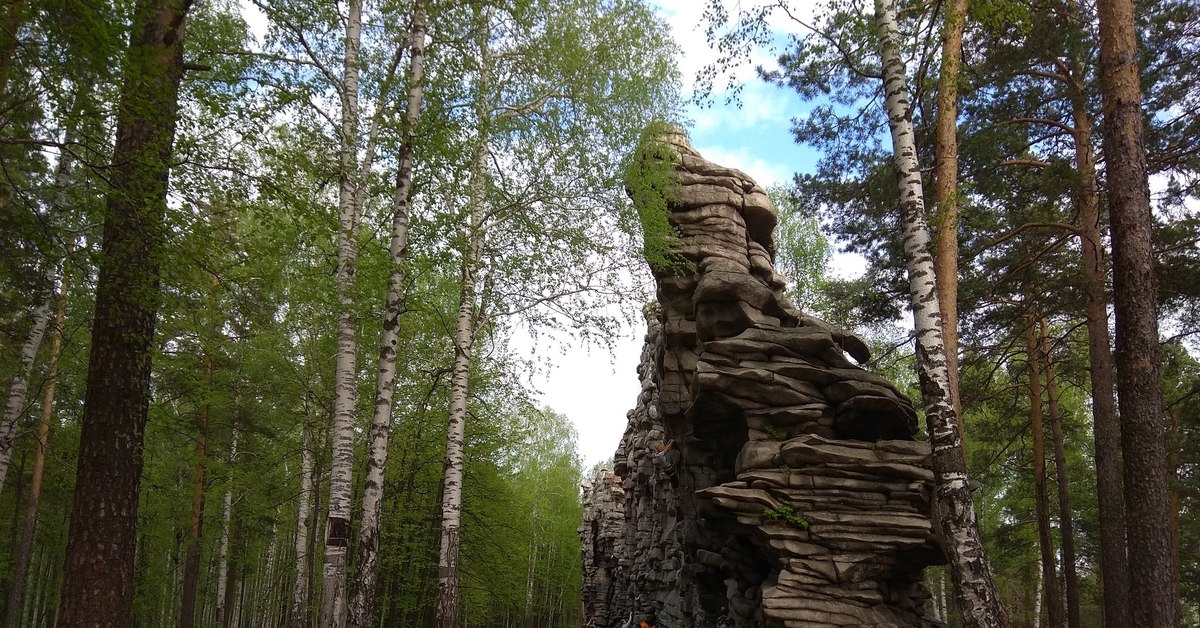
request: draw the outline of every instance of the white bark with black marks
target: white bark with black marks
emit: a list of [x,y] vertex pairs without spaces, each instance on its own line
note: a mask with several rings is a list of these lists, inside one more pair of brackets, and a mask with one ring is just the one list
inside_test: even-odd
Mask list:
[[917,157],[905,69],[900,53],[897,19],[893,0],[875,0],[876,24],[884,78],[885,107],[890,129],[899,191],[903,242],[917,342],[916,351],[918,373],[933,453],[934,480],[933,513],[935,531],[949,562],[959,610],[967,627],[1006,627],[1007,620],[989,569],[979,534],[969,486],[961,435],[952,403],[941,317],[923,198],[922,182]]
[[460,621],[458,582],[459,549],[461,526],[465,428],[469,396],[469,382],[477,320],[477,280],[483,236],[484,196],[487,152],[481,137],[472,174],[468,244],[461,263],[461,287],[454,342],[454,360],[452,370],[446,458],[443,481],[442,524],[439,548],[438,593],[438,617],[440,628],[458,628]]
[[404,262],[408,247],[408,231],[415,136],[423,94],[426,29],[424,3],[419,1],[414,9],[409,41],[408,95],[399,152],[390,246],[391,270],[389,277],[379,355],[375,405],[370,435],[370,447],[363,493],[362,511],[355,579],[347,620],[348,626],[359,627],[367,625],[371,618],[378,564],[379,537],[385,472],[395,386],[400,317],[404,310]]
[[[226,593],[229,571],[229,547],[232,512],[232,477],[226,479],[228,483],[223,496],[222,513],[222,525],[219,554],[216,602],[216,625],[220,627],[229,624],[225,616],[227,611],[226,604],[227,597]],[[238,439],[238,431],[234,427],[231,437],[229,463],[231,473],[237,457]]]
[[4,485],[7,470],[11,461],[14,442],[16,437],[18,420],[25,409],[30,374],[50,319],[51,308],[49,299],[36,307],[33,313],[31,327],[20,352],[18,369],[13,376],[5,406],[4,414],[0,424],[0,490]]
[[470,184],[466,246],[461,258],[461,288],[456,324],[447,434],[447,447],[443,480],[442,519],[439,548],[437,617],[440,628],[459,628],[461,621],[458,566],[461,528],[465,425],[467,417],[469,394],[469,381],[478,317],[478,274],[484,237],[484,220],[487,184],[488,130],[491,109],[489,100],[491,60],[489,55],[490,11],[484,11],[478,36],[479,54],[479,73],[475,111],[478,127]]
[[297,510],[297,526],[295,542],[295,576],[292,587],[289,624],[293,628],[308,628],[308,604],[309,582],[308,563],[309,520],[314,488],[312,479],[313,463],[313,456],[310,432],[306,426],[301,453],[301,470],[299,504]]
[[331,432],[332,449],[329,498],[326,529],[319,628],[343,626],[346,613],[346,566],[350,532],[354,426],[357,385],[357,352],[353,289],[356,273],[359,212],[357,188],[359,181],[358,163],[359,91],[358,53],[362,26],[362,0],[349,0],[347,13],[343,75],[340,87],[341,103],[337,288],[339,307],[336,336],[333,428]]

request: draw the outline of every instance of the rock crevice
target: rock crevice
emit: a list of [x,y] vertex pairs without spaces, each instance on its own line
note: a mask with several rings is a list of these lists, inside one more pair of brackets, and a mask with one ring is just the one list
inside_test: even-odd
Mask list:
[[786,280],[774,271],[772,234],[776,212],[765,191],[744,173],[705,161],[681,133],[661,137],[673,154],[678,183],[668,197],[669,219],[681,238],[675,251],[687,264],[655,270],[658,303],[646,308],[647,333],[638,372],[642,387],[614,459],[614,467],[585,484],[583,527],[585,621],[599,628],[647,619],[661,628],[743,627],[904,626],[938,625],[923,614],[928,595],[921,584],[922,568],[942,561],[929,518],[931,479],[929,444],[913,440],[918,419],[910,401],[886,379],[854,364],[869,357],[867,346],[854,335],[801,312],[785,297]]

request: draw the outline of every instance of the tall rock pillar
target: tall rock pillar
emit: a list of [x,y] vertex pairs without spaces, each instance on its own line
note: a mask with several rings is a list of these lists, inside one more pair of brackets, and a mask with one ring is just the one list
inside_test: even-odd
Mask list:
[[870,358],[866,345],[854,335],[798,311],[783,294],[787,282],[774,271],[772,234],[777,214],[765,191],[744,173],[705,161],[679,131],[662,136],[676,179],[668,195],[669,220],[680,238],[674,252],[686,263],[654,269],[659,303],[646,309],[648,332],[638,372],[643,386],[614,459],[614,470],[589,484],[584,525],[585,611],[594,627],[636,625],[644,618],[660,628],[882,626],[933,626],[923,611],[928,595],[920,583],[923,567],[943,561],[932,532],[929,514],[932,479],[929,444],[915,440],[918,419],[910,401],[887,380],[856,365]]

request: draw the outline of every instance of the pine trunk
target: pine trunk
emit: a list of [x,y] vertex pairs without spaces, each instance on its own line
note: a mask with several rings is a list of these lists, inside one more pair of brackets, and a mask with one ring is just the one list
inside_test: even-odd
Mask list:
[[1074,542],[1074,527],[1065,454],[1065,443],[1057,385],[1055,364],[1051,350],[1046,319],[1041,319],[1040,324],[1041,355],[1045,369],[1048,416],[1053,440],[1057,490],[1059,505],[1059,523],[1061,542],[1067,622],[1068,628],[1080,628],[1081,624],[1079,591]]
[[1176,604],[1178,593],[1172,581],[1175,558],[1171,553],[1170,508],[1161,381],[1159,376],[1158,327],[1150,206],[1134,12],[1132,0],[1102,0],[1098,3],[1103,110],[1105,119],[1104,145],[1112,242],[1117,382],[1121,424],[1128,549],[1129,573],[1132,626],[1161,627],[1177,625]]
[[[195,610],[199,577],[204,503],[205,475],[208,430],[211,406],[206,402],[201,406],[196,445],[196,459],[194,463],[192,507],[183,577],[181,612],[178,625],[182,628],[191,628],[195,623]],[[205,355],[201,358],[205,368],[207,388],[211,390],[213,370],[211,356]]]
[[[1171,529],[1172,551],[1174,556],[1182,558],[1182,535],[1180,515],[1182,504],[1182,493],[1180,483],[1180,474],[1181,470],[1180,459],[1182,452],[1182,419],[1179,407],[1173,403],[1168,408],[1169,424],[1167,436],[1168,460],[1168,467],[1170,475]],[[1178,591],[1182,585],[1182,566],[1180,560],[1176,560],[1172,577],[1173,585]],[[1178,617],[1182,610],[1182,600],[1177,600],[1176,612]]]
[[1108,323],[1105,264],[1101,230],[1095,154],[1092,142],[1092,123],[1088,114],[1082,61],[1076,56],[1072,61],[1072,99],[1075,160],[1080,182],[1078,193],[1078,229],[1084,281],[1084,307],[1088,340],[1097,490],[1100,525],[1100,562],[1102,582],[1104,619],[1107,626],[1124,626],[1130,624],[1128,565],[1126,550],[1125,506],[1122,487],[1121,450],[1121,429],[1114,394],[1114,371]]
[[8,468],[10,464],[16,436],[19,418],[24,413],[30,375],[50,318],[50,304],[49,299],[37,306],[33,312],[29,333],[22,345],[16,372],[13,376],[6,402],[3,416],[0,420],[0,489],[3,488]]
[[934,479],[933,512],[936,533],[948,560],[961,616],[968,627],[998,627],[1007,625],[1007,620],[992,578],[979,535],[968,479],[962,440],[950,395],[950,386],[929,234],[925,216],[921,175],[918,165],[904,64],[900,56],[895,8],[892,0],[875,0],[876,22],[884,75],[885,111],[889,121],[899,193],[905,255],[917,342],[916,350],[918,371],[933,454]]
[[1055,559],[1056,554],[1053,542],[1049,510],[1049,499],[1046,484],[1043,414],[1043,398],[1042,394],[1039,335],[1037,329],[1038,321],[1031,308],[1026,314],[1026,352],[1029,375],[1031,437],[1033,442],[1033,467],[1037,523],[1042,574],[1044,585],[1048,621],[1050,628],[1062,628],[1060,599],[1058,593]]
[[357,204],[358,94],[359,84],[358,53],[361,34],[362,0],[349,0],[345,39],[344,72],[341,86],[342,112],[340,135],[338,264],[337,274],[339,309],[337,328],[337,343],[330,485],[323,569],[320,628],[331,628],[344,626],[346,611],[346,566],[350,531],[353,460],[353,443],[357,386],[356,351],[356,326],[353,294],[357,256],[357,228],[360,212]]
[[935,161],[933,183],[934,201],[937,207],[936,252],[934,261],[946,356],[951,398],[959,431],[965,436],[959,385],[958,344],[957,324],[958,258],[957,228],[958,224],[957,185],[957,103],[963,32],[966,20],[967,0],[952,0],[946,4],[946,14],[943,30],[942,65],[938,83],[938,105],[934,144],[934,157]]
[[0,23],[0,109],[6,109],[4,98],[6,94],[14,57],[19,45],[19,37],[25,23],[29,19],[28,0],[5,0],[1,11],[2,19]]
[[308,524],[313,490],[313,458],[310,433],[306,426],[304,433],[304,438],[301,454],[301,481],[297,519],[297,529],[295,543],[295,576],[292,589],[289,624],[291,628],[308,628],[308,590],[309,580],[308,567],[309,563],[308,550],[310,533]]
[[96,292],[92,341],[83,412],[75,492],[69,528],[59,622],[62,628],[99,625],[122,626],[131,624],[137,515],[145,421],[148,413],[151,351],[159,292],[159,268],[170,163],[182,73],[185,20],[192,0],[152,0],[138,4],[122,90],[115,146],[109,180],[113,188],[106,199],[102,260]]
[[362,513],[354,591],[349,607],[348,625],[357,628],[366,627],[373,613],[375,584],[378,568],[379,539],[384,482],[395,386],[400,317],[404,309],[404,263],[408,246],[409,204],[412,191],[412,172],[415,137],[423,93],[426,28],[424,6],[419,1],[414,9],[409,41],[408,95],[399,154],[390,247],[391,263],[378,364],[376,394],[367,469],[364,484]]

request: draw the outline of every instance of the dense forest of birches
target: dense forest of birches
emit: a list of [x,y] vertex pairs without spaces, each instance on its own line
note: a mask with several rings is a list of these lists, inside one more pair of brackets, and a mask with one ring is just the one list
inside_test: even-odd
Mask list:
[[[670,240],[661,220],[631,206],[622,183],[645,128],[722,95],[727,70],[756,52],[780,56],[758,76],[810,101],[792,124],[796,140],[821,152],[817,169],[772,192],[780,206],[777,261],[803,307],[872,339],[877,368],[921,398],[907,313],[909,293],[888,118],[911,118],[932,232],[945,331],[978,525],[1008,624],[1017,626],[1156,625],[1140,610],[1164,598],[1181,625],[1200,625],[1200,485],[1200,343],[1200,5],[1194,0],[1139,1],[1134,15],[1145,153],[1120,146],[1112,88],[1119,59],[1106,47],[1129,2],[1061,0],[829,0],[815,14],[780,1],[751,8],[710,1],[703,25],[719,58],[691,85],[674,68],[679,49],[653,6],[640,0],[349,0],[343,4],[302,0],[10,0],[0,4],[0,373],[6,400],[0,431],[0,612],[7,626],[580,626],[579,485],[585,477],[570,421],[537,403],[529,373],[545,367],[512,347],[514,337],[555,337],[604,344],[648,296],[644,251]],[[1149,177],[1156,296],[1129,301],[1128,225],[1117,209]],[[872,16],[895,7],[912,106],[885,110],[881,34]],[[953,562],[927,573],[933,613],[953,625],[995,625],[960,612]],[[864,276],[835,278],[827,266],[836,245],[866,257]],[[1130,353],[1126,329],[1156,321],[1159,342]],[[1160,411],[1146,415],[1133,402],[1161,390]],[[1145,174],[1124,169],[1120,155],[1144,158]]]

